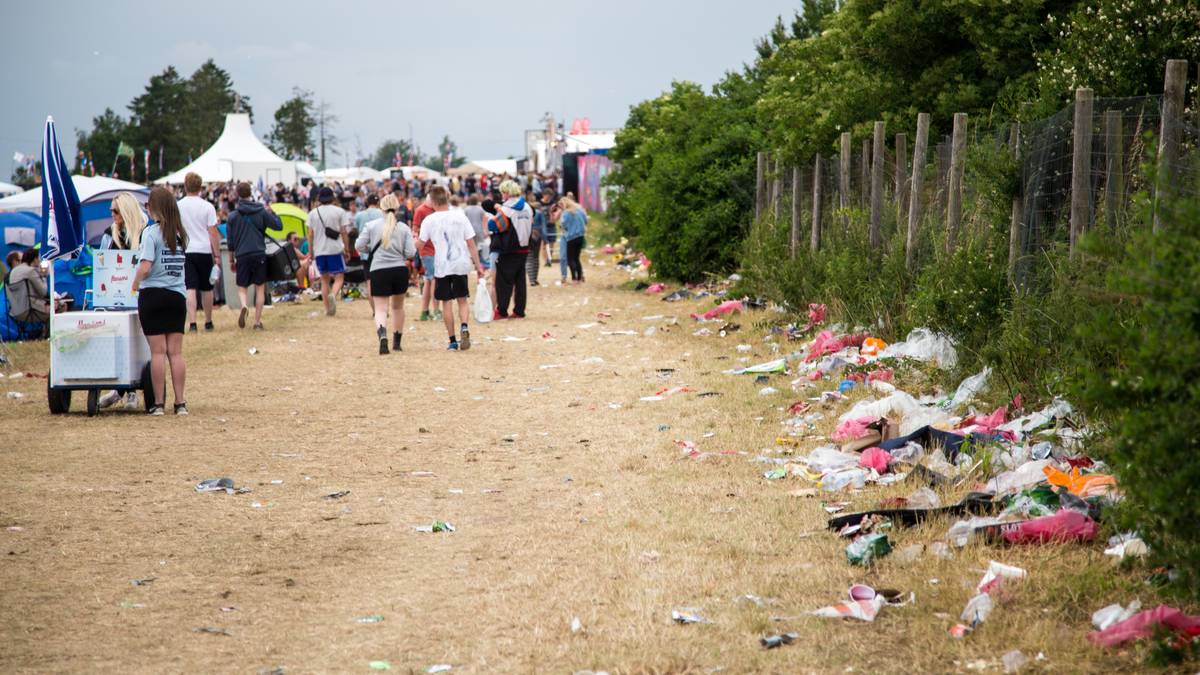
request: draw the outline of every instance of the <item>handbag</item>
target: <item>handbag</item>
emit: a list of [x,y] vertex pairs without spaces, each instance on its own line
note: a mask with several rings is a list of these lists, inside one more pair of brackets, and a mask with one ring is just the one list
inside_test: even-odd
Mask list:
[[337,229],[331,228],[324,224],[323,219],[319,211],[319,207],[315,211],[318,216],[327,238],[337,240],[335,239],[340,239],[342,232]]

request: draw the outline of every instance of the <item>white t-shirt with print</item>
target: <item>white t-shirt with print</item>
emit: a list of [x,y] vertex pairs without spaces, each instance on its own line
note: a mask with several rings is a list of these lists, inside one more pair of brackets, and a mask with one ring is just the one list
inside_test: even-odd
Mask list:
[[333,239],[326,236],[325,227],[340,231],[346,231],[352,225],[353,220],[349,213],[340,207],[332,204],[324,204],[313,210],[308,214],[307,225],[313,233],[314,241],[314,254],[319,256],[326,255],[340,255],[345,251],[341,238]]
[[212,253],[212,247],[208,227],[214,227],[218,224],[216,210],[212,204],[198,196],[186,196],[177,202],[182,224],[187,236],[186,253]]
[[434,269],[436,278],[455,275],[468,275],[472,270],[473,264],[467,242],[474,239],[476,233],[464,213],[456,210],[433,212],[422,221],[420,238],[432,242],[435,249]]

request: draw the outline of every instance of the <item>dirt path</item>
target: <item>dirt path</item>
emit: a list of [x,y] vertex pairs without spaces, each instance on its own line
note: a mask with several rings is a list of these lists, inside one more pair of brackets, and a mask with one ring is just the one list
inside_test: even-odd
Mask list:
[[[46,411],[42,379],[7,380],[0,386],[27,396],[0,400],[0,477],[0,672],[252,672],[284,666],[287,672],[367,672],[375,660],[403,673],[451,663],[455,672],[572,672],[583,669],[656,672],[839,671],[849,664],[867,673],[958,669],[972,654],[993,657],[1018,646],[1031,655],[1083,634],[1077,619],[1092,608],[1057,609],[965,645],[948,641],[936,611],[958,613],[989,554],[983,550],[953,563],[930,563],[918,573],[867,573],[845,565],[839,542],[819,532],[826,514],[815,503],[787,495],[801,484],[763,486],[762,468],[741,455],[686,461],[671,443],[674,438],[694,439],[706,449],[756,453],[775,437],[786,394],[760,398],[756,383],[720,374],[739,358],[770,359],[769,343],[756,339],[751,354],[732,351],[739,338],[702,340],[647,315],[685,315],[694,308],[614,289],[628,276],[609,265],[589,268],[588,286],[532,288],[529,319],[477,327],[471,352],[447,353],[440,324],[420,323],[407,332],[403,354],[377,356],[366,302],[343,303],[336,318],[315,317],[319,302],[270,309],[265,335],[236,331],[231,311],[219,314],[217,334],[186,338],[191,418],[158,418],[112,412],[87,420],[77,399],[72,416],[52,419]],[[855,627],[800,615],[837,599],[850,583],[889,575],[917,591],[925,607]],[[12,346],[13,369],[45,372],[46,344]],[[229,476],[253,491],[242,495],[195,494],[197,480]],[[756,638],[780,630],[804,630],[803,644],[766,652]],[[650,403],[638,398],[680,384],[725,394],[704,399],[691,392]],[[700,606],[712,625],[673,626],[671,609]],[[1029,549],[1005,559],[1034,566],[1052,554]],[[436,519],[454,524],[454,533],[418,533]],[[767,598],[763,607],[737,598],[745,593]]]

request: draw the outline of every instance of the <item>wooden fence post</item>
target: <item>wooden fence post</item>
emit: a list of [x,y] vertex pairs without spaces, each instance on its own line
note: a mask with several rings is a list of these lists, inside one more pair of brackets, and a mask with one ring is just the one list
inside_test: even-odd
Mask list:
[[1107,110],[1104,116],[1106,156],[1105,179],[1105,209],[1106,223],[1109,230],[1113,230],[1119,225],[1118,212],[1121,208],[1124,191],[1123,124],[1121,110]]
[[[839,170],[839,207],[844,211],[850,208],[851,136],[848,132],[842,132],[840,139]],[[849,219],[847,215],[843,214],[843,228],[848,227]]]
[[897,223],[903,223],[907,214],[908,184],[909,179],[908,164],[907,133],[897,133],[895,137],[895,189],[894,193],[898,216]]
[[1158,171],[1153,228],[1157,233],[1162,227],[1160,212],[1158,206],[1164,197],[1169,199],[1176,190],[1176,183],[1180,167],[1179,162],[1184,96],[1187,80],[1187,60],[1171,59],[1166,65],[1158,154]]
[[802,192],[803,180],[801,167],[797,166],[792,169],[792,207],[791,222],[790,255],[791,259],[795,259],[798,252],[802,212]]
[[765,179],[766,153],[762,151],[758,151],[756,157],[757,161],[756,170],[755,207],[755,221],[760,220],[764,209],[765,197]]
[[[1022,181],[1013,197],[1010,221],[1010,235],[1008,257],[1008,278],[1010,284],[1016,284],[1017,263],[1021,253],[1021,234],[1023,214],[1023,195],[1024,185]],[[1022,175],[1020,163],[1021,157],[1021,129],[1019,121],[1011,124],[1010,137],[1010,147],[1017,164],[1018,175]]]
[[864,139],[862,143],[861,166],[860,199],[860,207],[865,210],[869,204],[871,148],[872,144],[872,139]]
[[822,213],[822,159],[819,152],[814,159],[812,191],[813,198],[810,243],[811,250],[815,253],[819,250]]
[[1074,253],[1079,239],[1091,225],[1091,158],[1093,123],[1093,110],[1094,94],[1091,88],[1077,88],[1075,98],[1073,130],[1070,214],[1070,250]]
[[772,206],[773,216],[776,223],[780,222],[782,199],[783,177],[785,170],[782,159],[776,158],[774,166],[774,176],[772,182],[772,191],[773,197]]
[[911,181],[912,190],[909,205],[906,244],[906,266],[911,271],[914,267],[918,229],[922,214],[922,203],[930,118],[929,113],[919,113],[917,120],[917,129],[915,142]]
[[870,244],[872,249],[879,249],[882,245],[881,223],[884,197],[885,124],[881,121],[875,121],[873,132],[873,140],[871,178],[870,213]]
[[961,224],[962,215],[963,177],[964,172],[966,137],[968,118],[967,113],[955,113],[953,119],[953,127],[947,206],[946,252],[953,252]]

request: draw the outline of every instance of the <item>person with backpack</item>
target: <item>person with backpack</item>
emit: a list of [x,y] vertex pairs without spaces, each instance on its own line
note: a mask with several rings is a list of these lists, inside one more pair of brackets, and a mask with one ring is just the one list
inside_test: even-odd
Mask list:
[[395,194],[387,194],[379,203],[384,217],[365,223],[356,241],[356,248],[364,257],[370,260],[369,276],[372,290],[371,295],[380,355],[389,354],[387,335],[387,321],[390,307],[393,331],[391,351],[402,351],[401,343],[405,319],[404,303],[409,284],[409,261],[416,256],[417,251],[410,228],[396,217],[400,207],[400,201]]
[[186,366],[182,353],[182,347],[187,310],[185,280],[187,238],[181,220],[175,196],[171,190],[160,186],[153,189],[149,195],[148,210],[155,222],[145,228],[141,234],[138,265],[132,285],[132,292],[138,295],[138,313],[141,326],[151,351],[151,376],[154,400],[147,413],[153,416],[164,416],[166,370],[169,362],[174,393],[174,414],[183,416],[188,414],[185,394]]
[[262,317],[266,291],[267,267],[265,239],[267,230],[281,227],[278,218],[261,204],[252,200],[252,189],[248,182],[240,182],[237,187],[238,203],[227,224],[227,240],[230,251],[230,269],[235,273],[237,290],[241,306],[238,321],[239,328],[245,329],[249,303],[248,296],[250,286],[254,287],[255,320],[253,330],[263,330]]
[[507,180],[500,184],[499,191],[505,201],[495,207],[495,215],[489,220],[488,229],[491,235],[491,253],[497,256],[495,268],[497,298],[495,319],[508,319],[509,299],[513,300],[512,318],[520,319],[525,318],[526,304],[525,265],[528,253],[533,220],[533,211],[521,196],[521,188],[515,181]]

